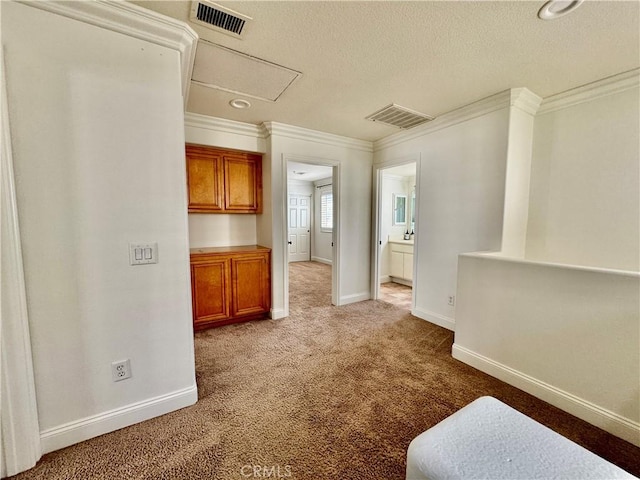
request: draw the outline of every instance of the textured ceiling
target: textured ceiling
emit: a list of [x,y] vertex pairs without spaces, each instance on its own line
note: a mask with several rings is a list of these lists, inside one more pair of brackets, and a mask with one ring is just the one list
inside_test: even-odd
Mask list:
[[434,117],[511,87],[525,87],[544,97],[640,66],[640,1],[586,1],[573,13],[552,21],[541,21],[536,14],[545,1],[456,1],[378,2],[224,1],[220,4],[252,17],[253,22],[242,40],[188,22],[191,1],[143,1],[134,3],[187,22],[204,39],[300,72],[302,76],[289,87],[275,103],[251,99],[252,107],[245,110],[232,109],[227,102],[240,96],[192,84],[187,109],[192,112],[256,124],[266,121],[274,121],[365,140],[375,140],[395,133],[398,129],[364,120],[366,116],[392,102]]
[[332,177],[332,167],[327,166],[307,164],[289,161],[287,163],[288,180],[313,181]]

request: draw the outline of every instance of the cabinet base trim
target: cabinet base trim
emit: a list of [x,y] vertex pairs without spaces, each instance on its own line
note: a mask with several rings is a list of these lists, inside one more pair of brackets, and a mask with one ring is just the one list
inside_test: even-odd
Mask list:
[[96,415],[88,417],[52,428],[40,432],[41,444],[43,453],[48,453],[140,422],[195,404],[197,400],[197,387],[195,384],[190,387],[153,398],[131,404]]
[[239,317],[230,318],[222,320],[217,320],[205,322],[199,322],[194,324],[194,331],[198,331],[210,328],[215,327],[255,320],[260,320],[269,318],[268,312],[264,312],[258,314],[250,315]]

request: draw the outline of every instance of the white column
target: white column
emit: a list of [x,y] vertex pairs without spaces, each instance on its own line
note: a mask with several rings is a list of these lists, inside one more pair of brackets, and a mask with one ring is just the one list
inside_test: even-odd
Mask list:
[[531,165],[534,119],[542,99],[525,88],[511,89],[509,117],[508,146],[506,164],[504,209],[502,243],[501,251],[505,255],[520,258],[524,258],[527,228]]

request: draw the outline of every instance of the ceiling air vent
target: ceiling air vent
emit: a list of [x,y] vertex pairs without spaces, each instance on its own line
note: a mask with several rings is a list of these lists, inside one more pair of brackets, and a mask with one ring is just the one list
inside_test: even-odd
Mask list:
[[366,117],[367,120],[378,122],[404,129],[408,129],[429,121],[433,120],[434,117],[429,116],[409,109],[395,104],[391,104]]
[[252,20],[252,18],[212,2],[204,0],[198,0],[192,2],[190,14],[190,20],[195,23],[206,27],[238,38],[242,38],[242,34],[246,31],[247,22]]

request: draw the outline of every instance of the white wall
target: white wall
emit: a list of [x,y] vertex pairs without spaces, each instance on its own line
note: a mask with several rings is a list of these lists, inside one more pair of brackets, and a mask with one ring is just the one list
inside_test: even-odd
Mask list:
[[[7,78],[16,180],[40,427],[45,452],[196,402],[188,251],[180,58],[176,51],[19,4],[2,2],[2,42],[6,50]],[[128,242],[158,242],[159,264],[130,267]],[[112,381],[111,362],[130,358],[133,378],[116,383]]]
[[414,275],[415,315],[451,329],[454,327],[455,307],[448,305],[448,296],[456,294],[457,258],[459,253],[483,250],[499,250],[501,245],[509,114],[507,104],[503,108],[411,138],[406,141],[378,148],[375,153],[375,163],[379,164],[411,156],[420,156],[417,228],[414,251],[417,257],[417,267]]
[[455,343],[453,351],[455,357],[640,446],[640,339],[639,334],[640,276],[636,274],[602,271],[506,259],[493,255],[465,255],[460,258]]
[[190,248],[247,245],[252,245],[257,244],[256,221],[256,215],[248,214],[219,214],[189,213],[189,242]]
[[289,179],[287,188],[289,194],[293,194],[313,196],[315,190],[313,182],[293,179]]
[[639,91],[637,87],[632,89],[536,116],[531,181],[531,196],[526,251],[526,258],[556,262],[632,270],[639,271],[640,237],[640,136]]
[[323,232],[321,229],[321,194],[325,192],[332,192],[332,178],[328,177],[314,182],[314,223],[312,249],[312,260],[330,264],[333,262],[333,249],[332,245],[333,237],[333,232]]
[[[265,203],[271,203],[270,220],[264,214],[258,225],[258,240],[270,235],[272,239],[272,252],[273,272],[272,283],[274,316],[279,317],[288,314],[288,300],[285,289],[286,273],[286,240],[284,236],[284,211],[285,203],[283,182],[287,159],[297,161],[305,159],[309,161],[325,160],[338,162],[340,174],[338,185],[339,195],[338,199],[340,211],[339,224],[340,261],[334,258],[334,270],[338,267],[340,280],[339,290],[336,294],[338,305],[370,298],[370,235],[371,213],[371,175],[372,155],[369,143],[278,124],[270,124],[270,161],[271,189]],[[334,175],[333,182],[338,182]]]
[[[217,214],[189,213],[189,244],[191,248],[227,246],[252,245],[258,243],[257,236],[257,216],[249,214]],[[188,143],[261,153],[266,152],[266,142],[262,137],[259,127],[229,120],[218,119],[188,112],[185,123],[185,138]]]

